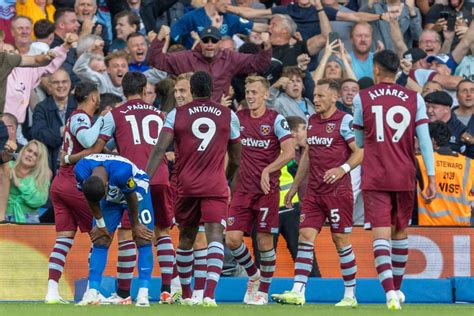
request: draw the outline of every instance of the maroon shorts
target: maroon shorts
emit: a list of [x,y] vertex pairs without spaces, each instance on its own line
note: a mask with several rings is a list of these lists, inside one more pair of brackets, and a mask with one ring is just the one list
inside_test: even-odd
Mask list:
[[90,232],[92,225],[92,221],[93,215],[83,194],[77,188],[74,176],[70,177],[59,173],[54,179],[51,186],[50,195],[54,209],[56,232],[67,231],[76,231],[78,226],[82,232]]
[[150,188],[154,213],[154,222],[156,227],[161,228],[167,228],[171,227],[174,223],[174,214],[170,200],[169,189],[169,185],[151,185]]
[[226,223],[228,206],[228,197],[176,197],[175,217],[177,224],[181,227],[196,227],[203,223],[219,223],[225,227]]
[[266,195],[242,192],[235,192],[233,196],[227,221],[227,231],[242,231],[247,234],[250,235],[255,224],[258,224],[256,226],[257,232],[266,233],[278,233],[279,221],[279,208],[280,192],[276,190]]
[[321,230],[327,218],[332,233],[349,233],[352,231],[353,217],[353,196],[351,191],[347,193],[339,194],[336,196],[331,195],[319,196],[311,194],[306,194],[301,211],[300,220],[300,228],[313,228],[319,231]]
[[118,227],[118,228],[123,229],[130,230],[132,226],[131,223],[128,210],[125,210],[123,213],[121,221]]
[[397,192],[385,191],[381,191],[363,190],[363,194],[365,213],[365,228],[386,227],[394,226],[398,230],[405,229],[408,225],[411,218],[414,206],[414,191],[401,191]]

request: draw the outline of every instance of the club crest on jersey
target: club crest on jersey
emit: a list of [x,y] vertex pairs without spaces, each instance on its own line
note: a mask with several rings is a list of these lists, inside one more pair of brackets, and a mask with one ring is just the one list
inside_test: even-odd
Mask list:
[[327,123],[326,127],[326,131],[327,133],[331,133],[335,130],[336,124],[334,123]]
[[228,226],[232,226],[234,224],[235,220],[235,218],[233,217],[229,217],[227,220],[227,224]]
[[135,182],[132,177],[128,179],[127,184],[127,188],[129,189],[133,189],[135,186]]
[[261,125],[260,128],[260,133],[264,136],[268,135],[269,133],[270,135],[271,127],[270,125]]

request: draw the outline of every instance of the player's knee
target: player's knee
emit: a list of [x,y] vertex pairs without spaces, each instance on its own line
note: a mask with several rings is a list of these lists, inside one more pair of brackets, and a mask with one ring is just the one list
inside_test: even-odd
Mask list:
[[204,232],[198,232],[198,233],[196,236],[196,238],[193,247],[195,249],[200,249],[207,248],[207,240]]
[[138,247],[140,247],[148,245],[152,243],[152,241],[151,240],[147,240],[140,238],[136,238],[135,240],[137,248]]
[[94,246],[104,248],[109,248],[112,241],[112,239],[105,236],[102,237],[94,242]]
[[317,232],[310,229],[300,229],[299,234],[299,241],[309,243],[313,243],[316,236]]
[[226,234],[225,242],[226,242],[227,247],[234,251],[236,249],[241,245],[242,241],[242,240],[233,234]]
[[337,249],[341,249],[347,246],[348,244],[348,234],[339,234],[335,233],[333,234],[332,235],[332,239]]
[[265,233],[261,234],[260,232],[258,235],[257,233],[257,239],[258,249],[261,251],[267,251],[272,249],[273,247],[273,235]]

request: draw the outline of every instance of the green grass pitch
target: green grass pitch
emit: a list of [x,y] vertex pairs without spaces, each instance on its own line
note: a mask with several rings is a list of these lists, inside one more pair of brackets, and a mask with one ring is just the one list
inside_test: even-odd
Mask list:
[[440,315],[461,316],[465,315],[474,316],[474,305],[470,304],[431,305],[421,304],[411,304],[403,305],[403,311],[388,311],[385,305],[379,304],[363,304],[355,309],[342,309],[329,305],[319,304],[315,305],[309,304],[302,307],[271,304],[267,306],[247,306],[240,304],[228,304],[222,303],[216,308],[195,307],[153,304],[148,308],[140,308],[133,306],[95,306],[79,307],[72,305],[46,305],[42,303],[25,303],[0,303],[0,315],[11,316],[23,315],[34,316],[50,315],[54,316],[58,315],[73,316],[79,315],[96,316],[129,316],[133,315],[174,316],[276,316],[313,316],[317,315],[326,316],[344,316],[359,315],[364,316],[377,315],[406,315],[435,316]]

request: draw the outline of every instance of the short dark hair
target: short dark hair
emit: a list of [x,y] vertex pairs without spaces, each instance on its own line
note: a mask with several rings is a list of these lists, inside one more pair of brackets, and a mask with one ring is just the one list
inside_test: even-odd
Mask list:
[[34,25],[34,34],[37,39],[45,39],[49,36],[54,33],[55,29],[55,27],[53,23],[46,19],[42,19],[37,21]]
[[56,26],[58,22],[60,18],[61,18],[67,13],[75,13],[75,10],[72,8],[64,7],[66,8],[60,8],[56,10],[53,17],[54,23]]
[[146,86],[147,82],[146,76],[142,73],[137,71],[133,71],[131,72],[127,72],[124,76],[122,82],[122,84],[123,92],[126,97],[138,94],[142,94],[143,90]]
[[450,143],[451,133],[446,123],[445,123],[441,121],[437,121],[429,123],[429,130],[430,136],[435,142],[437,146],[449,146]]
[[82,190],[87,200],[95,203],[100,201],[105,195],[105,185],[103,181],[100,177],[96,176],[91,176],[85,180],[82,186]]
[[116,14],[114,18],[114,25],[117,23],[118,19],[125,17],[127,17],[127,20],[129,24],[136,27],[136,31],[137,33],[140,29],[140,18],[137,14],[133,12],[128,10],[124,10]]
[[397,73],[400,66],[400,60],[397,54],[394,52],[390,50],[386,49],[383,50],[378,52],[374,54],[373,59],[374,64],[376,64],[380,67],[385,71],[390,73],[395,74]]
[[468,79],[463,79],[457,84],[456,88],[456,92],[458,93],[461,85],[465,83],[474,83],[472,80]]
[[122,98],[119,96],[115,94],[111,93],[104,93],[100,95],[99,113],[101,113],[106,107],[110,107],[115,108],[116,104],[122,102]]
[[82,103],[87,100],[89,96],[93,93],[98,93],[99,91],[98,87],[96,84],[89,82],[81,82],[76,85],[74,92],[74,96],[76,99],[78,103]]
[[322,80],[318,80],[317,85],[328,85],[328,88],[338,93],[340,88],[339,84],[336,80],[330,79],[320,79]]
[[300,125],[306,125],[306,121],[301,117],[297,116],[287,116],[286,119],[288,123],[290,130],[293,131],[297,130]]
[[145,34],[144,36],[142,33],[136,32],[134,32],[130,34],[127,37],[126,41],[127,41],[128,43],[129,39],[137,37],[142,37],[146,40]]
[[213,80],[210,74],[204,71],[197,71],[191,76],[190,83],[190,89],[193,97],[200,98],[210,98],[212,94],[213,86]]

